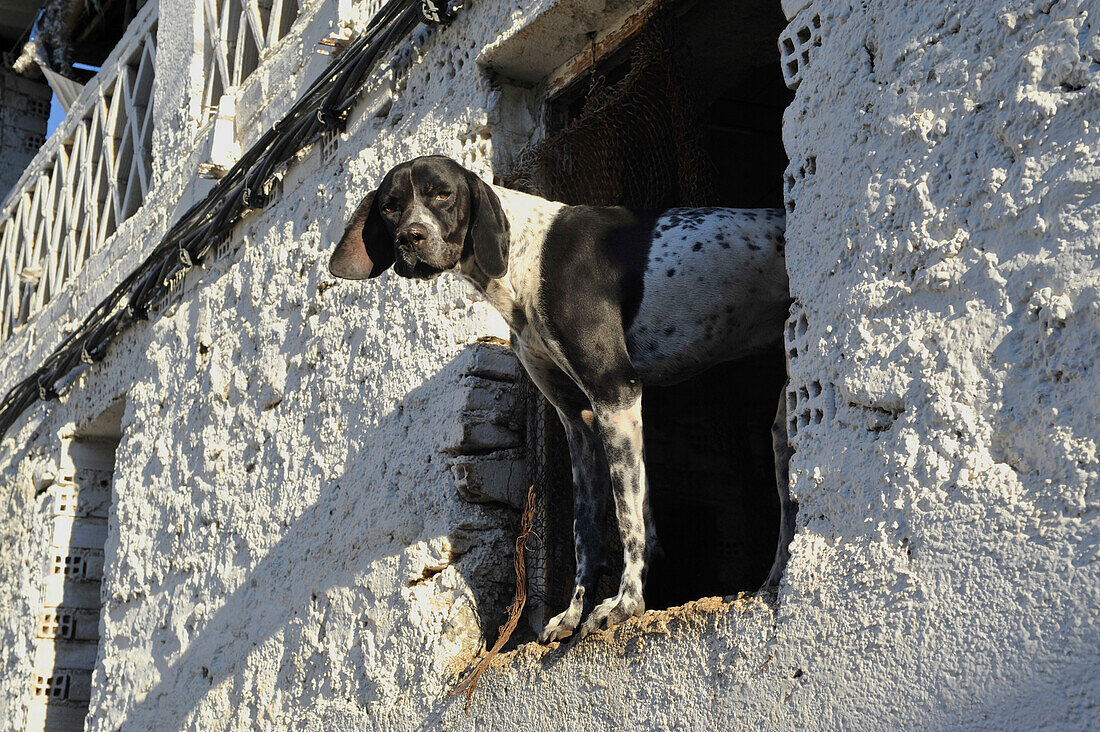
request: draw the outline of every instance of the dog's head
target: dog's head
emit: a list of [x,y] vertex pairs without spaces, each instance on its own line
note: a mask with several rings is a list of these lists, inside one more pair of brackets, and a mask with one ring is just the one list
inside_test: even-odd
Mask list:
[[496,193],[477,176],[446,157],[430,156],[415,159],[391,168],[377,189],[366,195],[352,216],[329,262],[329,271],[339,278],[360,279],[377,277],[392,265],[397,275],[420,279],[431,279],[446,271],[475,266],[490,278],[501,277],[506,272],[509,241],[509,225]]

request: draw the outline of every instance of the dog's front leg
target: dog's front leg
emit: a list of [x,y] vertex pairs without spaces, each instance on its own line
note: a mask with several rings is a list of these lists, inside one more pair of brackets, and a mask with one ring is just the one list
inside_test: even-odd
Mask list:
[[597,432],[602,440],[608,464],[612,490],[623,549],[623,570],[618,593],[594,608],[583,626],[584,634],[620,623],[645,611],[643,588],[655,537],[648,501],[648,489],[645,471],[640,385],[621,392],[628,398],[609,403],[593,400]]
[[595,603],[594,591],[602,560],[602,534],[608,489],[608,469],[602,445],[594,429],[594,418],[591,410],[557,409],[558,413],[566,432],[571,456],[574,493],[574,532],[576,563],[575,584],[569,607],[546,624],[539,637],[540,642],[558,641],[572,635],[586,613]]

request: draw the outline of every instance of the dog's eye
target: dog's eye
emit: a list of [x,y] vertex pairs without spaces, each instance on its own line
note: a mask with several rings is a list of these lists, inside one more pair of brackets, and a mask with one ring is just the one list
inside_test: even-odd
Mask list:
[[446,200],[450,198],[451,194],[450,192],[441,192],[436,194],[436,198],[439,200]]
[[398,210],[394,205],[386,203],[382,208],[383,213],[394,213]]

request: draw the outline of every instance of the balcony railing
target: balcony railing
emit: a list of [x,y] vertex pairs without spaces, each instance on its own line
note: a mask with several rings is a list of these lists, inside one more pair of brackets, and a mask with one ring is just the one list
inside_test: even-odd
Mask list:
[[140,208],[152,184],[151,151],[152,111],[158,3],[147,3],[113,52],[70,109],[67,117],[32,161],[0,209],[0,343],[56,296],[64,285],[124,222]]
[[299,12],[298,0],[203,0],[203,10],[205,30],[204,57],[205,82],[202,101],[205,119],[216,112],[222,95],[229,89],[237,86],[256,69],[264,52],[278,42],[290,29]]

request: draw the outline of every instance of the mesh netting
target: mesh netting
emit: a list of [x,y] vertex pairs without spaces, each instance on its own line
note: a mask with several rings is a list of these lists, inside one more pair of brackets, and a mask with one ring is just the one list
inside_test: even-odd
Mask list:
[[[704,153],[700,137],[698,116],[687,78],[691,69],[685,45],[678,43],[671,18],[665,14],[654,16],[630,44],[624,75],[613,83],[594,69],[579,84],[588,84],[580,114],[551,136],[522,152],[505,182],[507,186],[571,204],[618,205],[655,209],[681,205],[700,206],[716,203],[713,166]],[[621,72],[622,66],[607,73]]]
[[572,535],[572,480],[568,450],[563,428],[554,409],[529,379],[523,378],[520,387],[527,407],[526,450],[527,480],[535,489],[532,531],[527,543],[527,586],[531,626],[537,631],[541,629],[547,618],[545,609],[561,607],[567,601],[575,565],[571,542],[558,540]]

